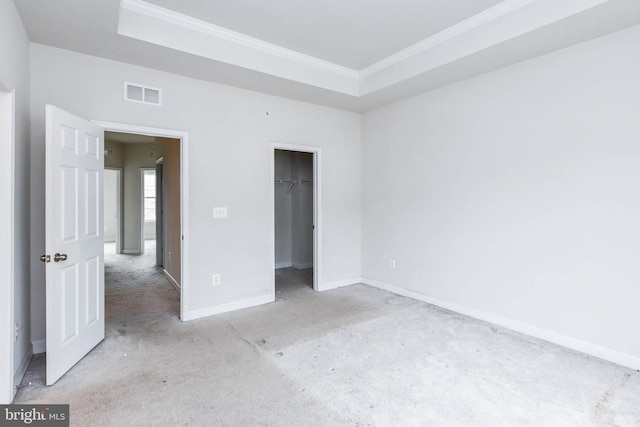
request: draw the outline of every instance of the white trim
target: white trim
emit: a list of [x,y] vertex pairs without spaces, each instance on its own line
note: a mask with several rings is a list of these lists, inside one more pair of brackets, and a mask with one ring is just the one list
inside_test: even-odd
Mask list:
[[318,291],[326,291],[343,287],[350,286],[356,284],[362,283],[362,277],[353,277],[349,278],[322,284],[323,285],[319,287]]
[[286,143],[273,141],[271,144],[271,159],[269,185],[270,199],[268,218],[270,218],[270,238],[269,265],[273,266],[271,277],[271,288],[275,299],[275,272],[276,268],[275,257],[275,190],[274,186],[275,176],[275,154],[276,150],[284,150],[309,153],[313,154],[313,173],[314,201],[313,215],[314,231],[314,259],[311,267],[314,267],[313,276],[313,289],[317,291],[321,287],[323,266],[322,261],[322,152],[320,147]]
[[[15,220],[14,216],[15,196],[14,169],[15,165],[15,90],[0,92],[0,112],[1,116],[0,121],[0,147],[3,153],[0,169],[0,184],[2,188],[0,196],[9,205],[3,207],[2,218],[0,229],[5,237],[0,244],[0,255],[6,263],[0,271],[0,296],[0,312],[2,316],[0,323],[0,350],[2,354],[0,358],[0,404],[10,404],[15,394],[14,364],[15,338],[15,277],[14,266]],[[4,80],[0,79],[0,89],[5,89]]]
[[288,268],[293,266],[292,262],[290,261],[286,261],[284,262],[279,262],[275,264],[275,268],[277,269]]
[[311,262],[301,263],[294,262],[292,263],[292,267],[299,270],[312,268],[314,264],[313,264],[312,260]]
[[33,341],[32,344],[32,350],[34,355],[41,354],[46,352],[46,339],[41,339],[43,340]]
[[245,300],[198,309],[192,310],[188,313],[188,317],[182,320],[193,320],[214,315],[238,310],[252,307],[274,302],[274,297],[270,294]]
[[122,254],[131,255],[141,255],[141,252],[137,250],[126,249],[122,251]]
[[[140,204],[141,202],[140,209],[140,237],[141,241],[140,252],[142,255],[145,251],[145,228],[146,222],[144,216],[145,209],[144,184],[144,179],[145,171],[151,171],[156,172],[156,167],[140,167]],[[154,228],[154,234],[155,232],[155,226]]]
[[179,283],[173,278],[173,276],[164,269],[163,268],[163,273],[165,277],[176,290],[180,293],[180,289],[181,287]]
[[525,6],[535,0],[506,0],[440,32],[395,53],[359,71],[359,79],[367,77],[377,72],[420,54],[427,50],[493,21],[505,15]]
[[24,355],[19,366],[18,367],[13,378],[14,390],[18,391],[17,390],[18,385],[20,384],[29,366],[31,360],[33,356],[32,348],[29,349]]
[[123,182],[122,177],[123,173],[123,169],[119,167],[110,167],[104,166],[104,171],[108,170],[112,171],[117,172],[116,177],[116,187],[117,193],[116,197],[117,209],[117,213],[118,217],[116,223],[116,229],[115,233],[116,237],[115,244],[116,242],[116,254],[123,253],[122,247],[123,213],[123,203],[122,198],[123,194],[123,190],[122,186]]
[[[358,80],[415,56],[427,50],[493,21],[527,5],[535,0],[506,0],[440,32],[395,53],[360,70],[356,70],[295,51],[237,32],[141,0],[123,0],[120,5],[121,9],[138,13],[162,21],[197,31],[206,35],[269,55],[275,56],[356,80],[356,87]],[[144,86],[136,83],[130,83],[139,86]]]
[[92,123],[101,126],[107,131],[130,133],[153,136],[159,136],[180,139],[180,200],[181,210],[180,214],[181,226],[181,245],[180,316],[181,320],[186,320],[190,318],[189,311],[189,270],[188,266],[189,260],[189,245],[186,243],[189,235],[189,185],[188,132],[184,131],[110,122],[93,120]]
[[448,301],[436,298],[414,291],[394,285],[365,277],[364,276],[362,282],[370,286],[385,290],[430,304],[503,327],[521,333],[537,338],[574,350],[637,370],[640,369],[640,357],[630,355],[554,332],[487,312]]
[[165,238],[165,221],[164,214],[165,200],[164,189],[165,185],[164,170],[164,157],[160,157],[155,163],[156,177],[155,175],[156,185],[155,191],[156,195],[156,204],[155,233],[156,245],[155,256],[156,260],[155,262],[157,266],[165,266],[164,254]]
[[[589,8],[606,3],[611,0],[568,0],[560,7],[552,0],[505,0],[439,32],[359,70],[347,67],[277,45],[189,16],[140,0],[122,0],[119,8],[118,34],[221,62],[359,98],[449,63],[482,50],[580,13]],[[441,50],[449,51],[460,41],[473,40],[477,46],[471,50],[463,49],[457,54],[435,59]]]
[[260,40],[160,7],[138,0],[125,0],[120,3],[117,34],[220,62],[248,69],[353,96],[358,96],[358,73],[354,70]]
[[140,0],[122,0],[120,8],[132,11],[170,23],[198,31],[207,35],[251,49],[323,70],[354,79],[358,79],[358,71],[346,67],[289,49],[222,27]]

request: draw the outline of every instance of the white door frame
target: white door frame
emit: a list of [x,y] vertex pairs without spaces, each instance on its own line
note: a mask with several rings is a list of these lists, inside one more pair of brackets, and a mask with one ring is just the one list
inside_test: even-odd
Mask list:
[[313,260],[314,265],[313,270],[313,289],[317,291],[322,288],[321,284],[322,276],[322,251],[321,232],[322,228],[321,183],[321,148],[319,147],[279,142],[271,142],[271,154],[270,177],[269,185],[270,191],[270,210],[269,214],[271,230],[270,258],[269,263],[272,267],[271,282],[272,296],[275,301],[275,272],[276,268],[275,253],[275,160],[276,150],[285,150],[289,151],[309,153],[313,154],[313,222],[314,226],[313,241],[313,247],[314,251]]
[[15,155],[14,151],[15,131],[15,91],[4,91],[5,86],[0,78],[0,149],[2,153],[0,157],[0,200],[5,200],[8,205],[0,213],[0,233],[8,237],[0,242],[0,283],[7,285],[0,287],[0,356],[0,404],[10,404],[15,394],[14,363],[15,332],[14,327],[14,295],[15,291],[14,268],[14,212],[15,202],[14,173]]
[[145,208],[144,203],[145,199],[144,192],[144,179],[145,171],[150,171],[156,172],[156,167],[139,167],[140,173],[140,201],[141,205],[140,214],[141,238],[141,249],[140,253],[143,254],[145,253],[145,217]]
[[123,169],[116,167],[106,167],[106,165],[103,169],[112,171],[117,173],[116,178],[116,197],[117,213],[118,217],[116,223],[116,233],[115,231],[116,239],[116,253],[118,254],[122,253],[122,230],[123,226],[122,222],[123,218],[122,187],[122,179]]
[[188,179],[189,175],[188,170],[188,132],[178,130],[166,129],[135,125],[109,122],[99,121],[94,120],[93,123],[102,127],[107,131],[127,133],[169,138],[180,139],[180,199],[181,241],[181,262],[180,293],[180,319],[184,320],[188,318],[189,308],[189,277],[188,261],[189,257],[188,248],[188,244],[185,243],[189,236],[189,184]]

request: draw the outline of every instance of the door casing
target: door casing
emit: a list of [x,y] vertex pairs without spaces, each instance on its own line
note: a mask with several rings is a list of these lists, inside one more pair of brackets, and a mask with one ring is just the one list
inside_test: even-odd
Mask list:
[[145,171],[156,171],[156,168],[143,167],[139,169],[140,171],[140,207],[140,230],[141,234],[140,251],[141,254],[145,253],[145,243],[146,239],[145,234],[145,208],[144,203],[145,199],[144,194],[144,177]]
[[162,157],[156,161],[156,265],[159,266],[164,267],[164,174],[164,157]]
[[0,404],[8,404],[12,401],[15,394],[14,363],[15,332],[14,327],[14,297],[15,293],[14,268],[14,209],[15,205],[14,174],[15,106],[15,91],[4,91],[5,86],[0,78],[0,149],[2,153],[0,167],[0,200],[6,200],[9,205],[4,207],[0,213],[0,231],[4,237],[0,243],[0,282],[8,285],[0,287],[0,347]]
[[118,254],[122,253],[122,232],[123,226],[122,221],[123,217],[122,200],[122,178],[123,172],[122,168],[104,167],[105,171],[109,170],[116,173],[116,193],[117,191],[116,197],[117,213],[118,217],[116,223],[116,253]]

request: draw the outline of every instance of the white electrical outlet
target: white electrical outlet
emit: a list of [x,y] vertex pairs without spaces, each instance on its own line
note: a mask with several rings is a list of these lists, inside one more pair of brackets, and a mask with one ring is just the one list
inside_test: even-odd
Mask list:
[[396,261],[395,259],[391,259],[390,261],[389,259],[389,267],[390,269],[394,269],[395,271],[396,267]]
[[214,274],[212,277],[212,282],[213,286],[217,286],[221,284],[221,275],[219,274]]
[[227,216],[227,208],[225,207],[214,207],[213,210],[213,217],[216,218],[226,218]]

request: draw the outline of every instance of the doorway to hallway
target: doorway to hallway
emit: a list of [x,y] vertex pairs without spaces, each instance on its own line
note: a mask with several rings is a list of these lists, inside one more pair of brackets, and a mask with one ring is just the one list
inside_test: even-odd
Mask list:
[[106,288],[117,285],[129,275],[129,286],[134,287],[141,283],[157,280],[158,273],[161,280],[168,281],[180,294],[181,252],[181,139],[123,132],[105,131],[105,164],[104,219]]

